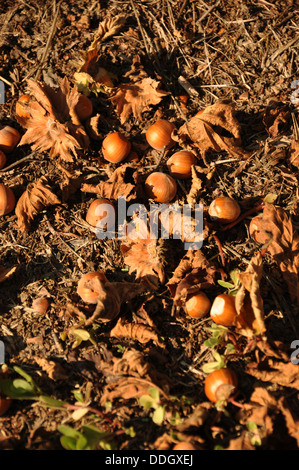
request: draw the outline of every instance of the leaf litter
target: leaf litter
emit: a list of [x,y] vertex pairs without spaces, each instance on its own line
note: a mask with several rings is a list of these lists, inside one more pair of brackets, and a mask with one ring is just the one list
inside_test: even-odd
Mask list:
[[[119,449],[171,449],[178,440],[187,440],[204,449],[220,448],[241,450],[298,448],[298,364],[291,361],[291,341],[296,338],[298,321],[298,156],[297,109],[289,102],[290,89],[275,76],[293,66],[293,45],[280,51],[270,37],[265,55],[272,53],[269,69],[260,69],[261,48],[265,38],[255,20],[243,20],[252,13],[244,2],[237,18],[231,9],[223,23],[218,3],[190,28],[195,17],[202,13],[188,0],[182,7],[159,1],[154,4],[155,18],[146,5],[131,2],[116,16],[113,2],[99,13],[90,12],[80,22],[78,6],[62,6],[56,45],[42,51],[40,37],[48,38],[48,23],[58,27],[47,9],[40,25],[34,24],[28,47],[27,28],[22,29],[23,43],[14,40],[14,12],[9,23],[2,5],[4,57],[11,89],[0,119],[19,127],[23,137],[13,155],[12,171],[2,170],[3,182],[16,183],[18,199],[15,214],[4,218],[1,227],[1,325],[9,355],[10,371],[1,370],[1,377],[13,381],[19,400],[1,420],[5,438],[0,440],[0,448],[61,448],[58,425],[67,418],[80,432],[90,409],[77,407],[91,379],[92,410],[117,439]],[[206,218],[203,250],[185,252],[180,243],[152,238],[99,241],[86,227],[74,224],[73,210],[79,215],[91,195],[144,202],[143,183],[151,168],[163,169],[165,156],[149,149],[144,140],[144,128],[160,117],[176,120],[175,145],[194,151],[200,164],[192,168],[192,180],[179,183],[178,201],[208,205],[218,194],[229,194],[239,200],[246,216],[224,231]],[[231,329],[211,327],[209,317],[199,322],[176,314],[188,295],[204,290],[213,298],[223,290],[232,268],[238,268],[237,321]],[[220,410],[205,398],[203,386],[206,365],[214,366],[216,357],[234,367],[240,380],[238,394]],[[142,158],[138,164],[127,162],[118,166],[103,164],[99,144],[111,128],[132,133],[133,147]],[[108,283],[92,283],[99,295],[98,303],[92,307],[82,304],[76,295],[75,278],[92,268],[106,271]],[[55,301],[42,319],[28,308],[37,288],[45,288]],[[34,405],[23,398],[24,388],[35,391],[45,386],[44,402],[55,404],[53,414],[44,415],[38,400]],[[75,109],[81,92],[91,97],[95,112],[88,122],[81,124]],[[258,5],[256,13],[264,23],[266,13],[278,36],[283,32],[275,22],[279,5]],[[11,114],[18,91],[31,93],[31,99],[24,109],[30,117],[18,117]],[[47,57],[42,79],[33,79],[28,53]],[[259,207],[258,231],[265,243],[256,243],[247,230],[255,207]],[[18,433],[18,420],[25,415],[35,432]],[[179,106],[182,83],[190,84],[184,107]],[[141,407],[140,397],[148,397],[154,408]],[[12,58],[7,39],[15,43],[13,66],[7,63]],[[167,7],[173,14],[160,17],[157,9]],[[34,159],[21,160],[30,146]],[[200,49],[201,27],[205,27],[204,48]],[[247,43],[239,30],[240,20],[247,32]],[[10,339],[16,334],[26,346]],[[266,194],[276,195],[271,203],[267,202]],[[254,202],[266,198],[262,208]],[[136,434],[123,431],[136,426]],[[26,371],[12,367],[20,362]],[[41,212],[48,214],[46,219],[38,220]],[[30,7],[16,3],[16,10]],[[49,66],[57,61],[57,73]],[[59,398],[69,403],[60,408]],[[15,174],[20,167],[23,178]],[[14,382],[16,373],[23,377]],[[64,48],[71,37],[71,47]],[[78,28],[72,26],[76,16]]]

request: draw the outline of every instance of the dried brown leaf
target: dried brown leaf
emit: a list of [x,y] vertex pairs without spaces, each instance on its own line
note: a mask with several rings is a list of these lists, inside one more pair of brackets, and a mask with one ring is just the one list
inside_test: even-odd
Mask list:
[[107,382],[111,383],[124,376],[142,378],[156,384],[161,387],[169,387],[171,380],[164,374],[158,371],[153,364],[146,359],[143,353],[135,349],[126,349],[122,357],[113,357],[108,361],[101,361],[101,372],[105,375]]
[[235,110],[232,105],[225,101],[219,101],[212,105],[207,107],[201,113],[194,116],[187,122],[180,127],[177,132],[173,132],[173,139],[177,141],[180,145],[204,156],[205,152],[216,151],[225,151],[233,157],[242,158],[248,158],[249,154],[242,148],[241,135],[241,127],[235,116]]
[[269,136],[272,138],[274,138],[283,133],[287,129],[290,119],[291,115],[289,107],[285,104],[280,102],[271,101],[267,107],[264,114],[263,119],[263,123]]
[[160,103],[163,98],[170,93],[160,89],[161,85],[161,82],[149,77],[147,77],[133,83],[122,83],[112,92],[110,97],[112,104],[116,106],[116,111],[120,119],[120,123],[124,124],[132,114],[137,121],[142,121],[142,114],[151,109],[151,107]]
[[299,168],[299,141],[294,139],[292,139],[290,147],[289,156],[289,161],[290,163],[298,168]]
[[44,152],[48,151],[51,158],[59,157],[66,161],[73,161],[74,155],[77,155],[79,149],[86,149],[89,145],[89,139],[84,128],[79,119],[75,109],[79,99],[80,95],[76,87],[71,88],[68,79],[65,77],[60,84],[59,88],[52,88],[51,86],[30,80],[27,81],[30,94],[32,98],[26,106],[26,111],[29,115],[25,117],[16,116],[17,120],[26,130],[18,145],[31,144],[33,150]]
[[120,339],[125,338],[137,341],[142,344],[146,344],[151,341],[152,341],[161,348],[165,349],[165,345],[159,338],[159,336],[155,328],[146,325],[135,323],[123,322],[120,318],[114,328],[110,332],[110,337],[115,337]]
[[135,239],[131,238],[126,238],[121,244],[121,251],[124,258],[124,262],[129,268],[129,273],[131,274],[135,272],[136,279],[141,280],[144,285],[151,289],[156,289],[159,287],[159,283],[163,284],[165,281],[164,262],[165,264],[164,255],[164,240],[160,239],[152,238],[148,227],[143,227],[143,235]]
[[255,450],[255,447],[251,444],[251,440],[250,433],[246,431],[243,431],[238,437],[230,439],[228,447],[224,449],[228,451],[237,450],[247,451],[250,450]]
[[47,374],[50,379],[55,381],[66,380],[70,377],[68,375],[62,366],[58,363],[52,360],[47,360],[47,359],[36,356],[35,359],[37,363]]
[[299,444],[299,420],[288,406],[287,401],[285,397],[280,397],[279,400],[279,406],[280,410],[283,415],[285,420],[286,426],[289,432],[289,435],[296,440],[298,446]]
[[101,396],[100,402],[101,406],[105,406],[106,402],[112,402],[117,399],[126,400],[133,399],[135,400],[148,392],[148,388],[155,385],[147,380],[136,377],[123,377],[116,381],[106,386]]
[[273,342],[273,344],[266,340],[257,342],[257,348],[262,354],[261,358],[259,358],[257,362],[252,362],[246,365],[246,372],[262,381],[269,382],[292,388],[299,389],[299,365],[291,362],[290,358],[290,354],[286,347],[282,342],[278,341]]
[[128,201],[135,199],[142,194],[142,189],[139,177],[138,167],[133,164],[124,164],[117,168],[116,168],[111,177],[106,181],[101,181],[97,185],[93,185],[85,183],[81,186],[81,191],[86,192],[95,193],[104,198],[117,200],[119,198],[124,198]]
[[188,295],[193,294],[202,290],[207,291],[215,286],[215,277],[218,270],[208,261],[200,250],[189,250],[181,260],[174,272],[172,277],[167,284],[167,286],[176,305],[183,305]]
[[113,35],[119,32],[124,25],[126,21],[126,16],[122,14],[118,14],[120,15],[110,16],[106,17],[103,21],[101,21],[95,34],[93,42],[90,48],[93,49],[100,42],[102,42]]
[[235,325],[241,335],[242,334],[248,337],[265,333],[266,329],[264,321],[264,316],[263,301],[260,292],[260,286],[263,270],[263,262],[261,254],[257,253],[252,259],[249,265],[244,273],[238,273],[238,278],[241,284],[241,285],[235,297],[235,303],[237,312],[237,316],[235,321]]
[[299,236],[293,225],[291,218],[282,208],[266,203],[261,217],[257,219],[257,230],[261,236],[272,240],[268,246],[267,250],[278,265],[287,284],[290,297],[293,302],[299,302]]
[[98,300],[94,311],[90,317],[85,322],[85,327],[99,321],[106,322],[113,320],[119,315],[122,304],[130,300],[144,292],[145,288],[142,284],[133,283],[122,281],[124,282],[111,282],[107,281],[103,284],[100,280],[96,277],[86,282],[85,286],[98,294]]
[[18,266],[16,265],[9,268],[5,268],[4,266],[0,265],[0,283],[1,283],[11,278],[17,270],[18,268]]
[[27,231],[29,227],[31,222],[37,214],[47,206],[52,205],[60,204],[59,198],[53,193],[49,184],[48,183],[47,178],[43,176],[37,182],[29,184],[24,192],[19,199],[16,205],[15,212],[17,216],[17,223],[18,227],[22,232]]
[[[298,444],[299,438],[299,423],[287,402],[287,399],[283,396],[278,398],[273,395],[263,387],[255,387],[249,402],[243,404],[242,410],[239,415],[240,423],[244,424],[255,423],[259,428],[259,434],[261,439],[265,442],[268,437],[270,440],[275,432],[275,422],[278,416],[282,414],[284,418],[287,430],[292,438],[296,439]],[[281,444],[283,447],[283,439],[281,434],[280,439]],[[288,436],[284,434],[284,438],[288,441]]]
[[59,170],[61,170],[62,181],[60,183],[60,187],[62,195],[61,200],[62,198],[62,202],[64,202],[68,200],[71,195],[72,195],[81,187],[83,179],[81,171],[78,170],[70,171],[63,166],[58,163],[57,166]]

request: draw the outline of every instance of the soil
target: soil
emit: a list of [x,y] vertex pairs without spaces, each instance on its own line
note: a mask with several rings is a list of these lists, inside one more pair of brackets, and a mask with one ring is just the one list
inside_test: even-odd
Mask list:
[[[40,392],[31,397],[13,397],[10,407],[0,418],[0,448],[16,450],[62,450],[65,446],[62,424],[83,433],[86,426],[92,425],[108,434],[95,447],[123,450],[171,449],[178,440],[190,441],[200,449],[299,450],[298,372],[294,373],[295,364],[291,362],[292,342],[299,339],[298,304],[291,295],[279,265],[267,252],[263,253],[263,275],[260,285],[267,339],[249,338],[228,327],[224,341],[211,348],[206,341],[212,337],[210,316],[200,319],[188,318],[183,308],[176,308],[167,285],[185,252],[181,240],[167,240],[164,259],[165,281],[122,303],[119,315],[108,322],[96,321],[87,327],[78,320],[78,311],[89,317],[93,307],[85,304],[77,294],[77,282],[85,272],[102,270],[110,282],[141,282],[125,263],[119,240],[99,240],[84,222],[87,208],[96,195],[81,191],[80,187],[60,204],[50,205],[35,214],[28,231],[20,231],[14,211],[0,218],[0,263],[6,268],[16,267],[16,271],[0,285],[0,338],[5,347],[4,381],[20,378],[19,368],[33,380]],[[107,178],[118,165],[109,165],[102,158],[101,141],[113,129],[128,135],[142,163],[139,170],[142,183],[162,154],[150,148],[145,139],[145,130],[159,118],[169,119],[178,128],[197,112],[221,100],[233,102],[242,135],[242,146],[251,156],[247,159],[232,158],[223,150],[208,153],[199,163],[204,175],[209,174],[200,192],[200,201],[207,207],[217,195],[229,195],[238,201],[244,214],[268,195],[274,195],[275,205],[285,211],[296,233],[299,226],[298,195],[298,167],[290,162],[290,145],[298,130],[298,110],[296,100],[296,85],[298,78],[298,11],[295,1],[201,1],[150,0],[72,1],[2,0],[0,7],[0,78],[5,86],[5,103],[0,105],[0,124],[14,126],[23,136],[25,129],[16,121],[15,108],[18,97],[27,92],[27,79],[38,80],[54,87],[66,76],[72,83],[83,51],[88,49],[101,22],[106,18],[124,14],[125,21],[121,29],[98,45],[101,64],[109,73],[115,86],[125,83],[134,63],[151,78],[159,81],[166,94],[160,102],[145,109],[140,120],[130,115],[123,123],[107,93],[91,94],[94,115],[100,114],[98,137],[90,139],[90,148],[66,167],[71,171],[80,171],[85,182],[96,184]],[[232,269],[246,270],[251,259],[262,248],[249,236],[249,224],[254,211],[226,232],[215,227],[218,239],[211,235],[204,240],[202,254],[228,276]],[[13,188],[17,200],[31,183],[44,176],[50,181],[52,191],[60,197],[58,160],[51,158],[48,152],[33,152],[30,145],[20,145],[8,154],[6,166],[0,171],[2,182]],[[238,393],[220,409],[205,396],[204,382],[207,372],[201,367],[215,361],[215,350],[238,375]],[[145,326],[154,333],[150,338],[132,331],[121,337],[110,335],[120,318],[128,325]],[[270,109],[286,109],[288,118],[275,121],[277,133],[271,135],[264,119]],[[139,400],[152,388],[159,390],[159,397],[148,410]],[[32,307],[33,300],[41,296],[48,298],[50,306],[46,313],[37,313]],[[191,179],[178,183],[178,197],[182,202],[192,186]],[[216,281],[209,293],[211,299],[225,290]],[[42,402],[40,394],[61,401],[61,407]],[[79,323],[82,336],[77,341],[71,329]],[[225,347],[233,344],[234,352],[229,356]],[[166,413],[161,421],[155,417],[159,411]]]

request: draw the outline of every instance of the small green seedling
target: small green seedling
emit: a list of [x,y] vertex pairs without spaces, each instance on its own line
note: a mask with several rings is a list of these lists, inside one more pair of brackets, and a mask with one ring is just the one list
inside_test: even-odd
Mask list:
[[160,425],[163,423],[165,415],[165,406],[161,404],[160,399],[160,393],[158,389],[153,387],[149,388],[148,393],[143,395],[139,398],[139,404],[146,410],[154,409],[153,410],[152,419],[154,423]]

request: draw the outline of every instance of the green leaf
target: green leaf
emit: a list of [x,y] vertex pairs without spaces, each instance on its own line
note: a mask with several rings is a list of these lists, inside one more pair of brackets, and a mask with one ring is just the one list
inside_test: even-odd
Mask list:
[[63,448],[67,450],[76,450],[76,439],[66,436],[61,436],[60,441]]
[[81,433],[78,431],[69,426],[65,425],[58,425],[58,427],[57,428],[59,432],[65,436],[70,437],[74,439],[78,439],[80,437]]
[[82,392],[78,390],[73,390],[73,394],[77,402],[84,403],[84,398]]
[[160,425],[163,423],[164,418],[165,414],[165,410],[163,406],[158,406],[156,410],[154,411],[152,419],[155,424]]
[[55,399],[51,397],[44,395],[39,396],[40,405],[45,405],[52,408],[59,409],[64,409],[64,404],[65,406],[66,402]]
[[270,204],[273,204],[277,198],[278,197],[277,194],[273,193],[268,193],[264,198],[264,202],[266,202]]
[[230,343],[229,342],[226,346],[226,350],[225,353],[233,353],[235,352],[235,348],[234,344]]
[[143,395],[139,398],[139,402],[141,406],[145,409],[150,409],[156,407],[156,403],[154,399],[148,395]]
[[204,345],[209,348],[212,348],[218,345],[219,345],[219,338],[215,337],[204,341]]
[[235,287],[235,285],[229,282],[224,281],[220,280],[218,280],[218,284],[223,287],[227,289],[231,289]]
[[36,391],[32,385],[22,379],[7,379],[0,381],[0,389],[3,393],[5,395],[11,398],[16,399],[37,399],[38,395]]
[[136,435],[136,433],[133,426],[128,427],[130,428],[124,428],[125,433],[131,437],[135,437]]
[[14,366],[13,369],[20,375],[29,383],[33,386],[37,386],[36,385],[34,381],[30,375],[26,373],[23,369],[18,366]]
[[177,426],[181,424],[182,423],[182,419],[178,411],[177,411],[173,414],[172,415],[170,419],[170,424],[174,426]]
[[235,287],[240,282],[238,278],[238,275],[240,271],[239,269],[235,269],[230,272],[230,276],[234,284]]
[[87,439],[82,433],[77,440],[76,446],[76,450],[90,450],[90,447]]
[[150,387],[152,388],[149,388],[148,392],[153,399],[157,402],[159,402],[160,398],[160,393],[158,389],[154,387]]

